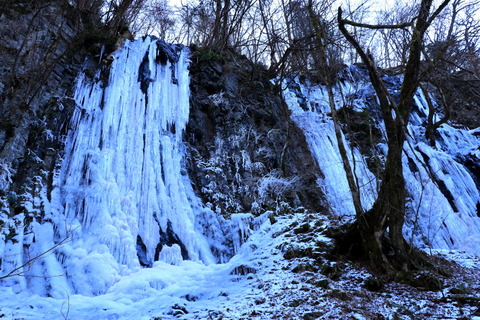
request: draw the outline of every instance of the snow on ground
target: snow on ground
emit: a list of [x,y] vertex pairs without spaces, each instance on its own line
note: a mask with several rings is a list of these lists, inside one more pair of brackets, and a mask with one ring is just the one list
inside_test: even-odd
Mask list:
[[332,242],[322,234],[333,222],[327,217],[319,214],[297,213],[288,216],[264,218],[264,222],[256,229],[229,263],[206,266],[198,262],[186,261],[174,266],[159,261],[151,268],[139,268],[112,286],[106,294],[93,297],[72,295],[64,299],[42,297],[24,292],[14,293],[12,288],[0,288],[0,319],[52,319],[113,319],[159,320],[172,319],[381,319],[480,319],[479,302],[480,293],[479,258],[460,252],[444,250],[435,253],[448,259],[460,262],[464,267],[457,265],[450,266],[453,276],[441,278],[444,289],[437,292],[420,290],[397,283],[386,283],[383,289],[377,292],[367,290],[364,286],[366,279],[376,279],[362,267],[346,261],[334,262],[327,259],[327,252]]

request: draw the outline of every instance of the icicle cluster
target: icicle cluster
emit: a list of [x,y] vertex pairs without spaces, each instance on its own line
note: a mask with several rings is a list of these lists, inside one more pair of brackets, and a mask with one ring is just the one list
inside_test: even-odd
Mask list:
[[45,295],[62,296],[65,292],[92,295],[102,294],[123,275],[141,266],[149,267],[158,259],[175,265],[186,259],[212,263],[216,261],[199,226],[204,212],[195,196],[182,162],[183,153],[182,135],[189,117],[189,95],[188,50],[180,46],[172,46],[152,37],[127,43],[112,55],[114,59],[109,71],[108,83],[92,80],[83,75],[79,77],[75,92],[77,106],[66,142],[65,156],[58,176],[44,223],[32,223],[34,239],[28,254],[39,254],[63,241],[62,245],[55,250],[56,254],[44,257],[26,273],[46,278],[29,278],[27,285],[33,292]]

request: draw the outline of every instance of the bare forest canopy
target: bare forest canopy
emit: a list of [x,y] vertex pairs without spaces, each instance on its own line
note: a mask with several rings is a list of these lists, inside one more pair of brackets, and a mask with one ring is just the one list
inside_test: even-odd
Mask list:
[[[408,59],[414,26],[419,17],[420,0],[407,2],[398,0],[383,2],[372,0],[355,1],[345,0],[185,0],[178,1],[159,0],[69,0],[69,3],[90,27],[89,39],[101,38],[99,33],[108,35],[106,43],[114,50],[115,37],[139,37],[150,33],[169,42],[180,43],[196,48],[205,48],[217,53],[227,50],[233,50],[244,55],[252,61],[268,68],[272,77],[282,78],[287,74],[302,74],[307,73],[320,83],[327,81],[326,69],[335,80],[337,73],[346,65],[364,62],[358,52],[341,33],[337,19],[337,10],[341,7],[348,30],[358,43],[370,56],[373,62],[384,74],[403,74]],[[469,110],[474,109],[475,102],[479,97],[478,88],[480,80],[480,0],[450,0],[442,7],[440,1],[432,1],[433,10],[438,10],[430,22],[422,40],[421,51],[421,81],[425,83],[424,89],[433,90],[446,109],[444,121],[457,115],[470,118]],[[464,124],[473,128],[476,123],[466,120]]]
[[[418,17],[419,0],[406,2],[398,0],[383,2],[372,0],[355,1],[348,0],[144,0],[0,0],[0,17],[8,6],[14,6],[21,11],[29,10],[35,12],[54,2],[65,4],[86,30],[87,46],[100,39],[114,50],[117,36],[130,37],[152,34],[167,41],[200,47],[206,47],[217,52],[227,49],[232,49],[246,56],[254,62],[267,66],[274,76],[295,72],[305,72],[316,73],[323,82],[322,69],[326,63],[333,74],[345,65],[363,62],[358,53],[341,34],[337,21],[337,10],[341,6],[344,20],[354,22],[349,25],[353,36],[372,56],[376,65],[391,72],[402,73],[408,57],[413,26]],[[424,37],[422,47],[422,60],[433,62],[437,77],[433,79],[431,73],[424,76],[437,84],[445,79],[445,75],[461,74],[461,81],[479,81],[480,11],[479,0],[451,0],[436,16]],[[326,55],[324,60],[320,57],[317,36],[321,38]],[[434,1],[433,6],[438,6],[440,1]]]
[[[343,63],[350,64],[360,62],[360,57],[341,35],[336,19],[338,6],[343,8],[344,18],[357,23],[354,34],[359,43],[370,50],[378,66],[386,68],[391,68],[403,65],[408,57],[408,41],[412,32],[412,25],[416,19],[420,1],[391,1],[381,4],[376,1],[294,0],[185,0],[178,2],[151,0],[132,0],[100,1],[96,2],[105,2],[104,6],[108,9],[103,13],[110,19],[107,14],[116,8],[128,8],[124,21],[136,35],[155,34],[168,41],[213,48],[221,51],[226,48],[232,48],[244,54],[253,61],[267,65],[276,70],[280,68],[293,69],[316,69],[320,68],[316,52],[315,35],[319,30],[328,50],[328,64]],[[479,0],[456,0],[449,3],[434,20],[424,39],[424,50],[422,54],[424,59],[438,59],[438,63],[449,64],[445,68],[461,70],[478,66],[478,52],[480,44]],[[379,26],[375,28],[356,28],[366,23]],[[311,16],[308,9],[310,1],[313,11]],[[314,25],[318,22],[320,29],[316,31]]]

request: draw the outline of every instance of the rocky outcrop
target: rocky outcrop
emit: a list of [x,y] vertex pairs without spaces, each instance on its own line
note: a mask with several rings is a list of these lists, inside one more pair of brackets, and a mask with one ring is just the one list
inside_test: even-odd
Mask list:
[[449,89],[449,93],[455,97],[450,106],[451,108],[451,118],[453,122],[463,125],[472,129],[480,127],[480,82],[475,75],[467,72],[458,72],[451,81],[448,87]]
[[51,1],[3,1],[0,16],[0,33],[2,37],[0,46],[0,195],[2,202],[2,214],[12,215],[27,211],[22,203],[25,198],[36,193],[38,188],[50,188],[55,163],[62,148],[62,141],[75,105],[71,97],[74,82],[87,53],[78,41],[83,28],[78,16],[73,9],[64,1],[49,0]]
[[323,204],[322,193],[317,185],[318,169],[311,155],[302,132],[290,119],[288,110],[280,97],[279,90],[271,82],[264,68],[249,61],[244,57],[231,52],[225,52],[221,55],[207,51],[193,52],[191,68],[191,113],[186,135],[188,146],[188,166],[194,187],[205,203],[217,212],[226,215],[237,212],[261,212],[265,210],[283,211],[304,207],[318,212],[322,210]]

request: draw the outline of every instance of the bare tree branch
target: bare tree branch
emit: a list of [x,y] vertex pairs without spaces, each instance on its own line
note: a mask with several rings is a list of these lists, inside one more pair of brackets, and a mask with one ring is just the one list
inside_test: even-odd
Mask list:
[[407,28],[412,27],[414,20],[405,23],[392,25],[381,25],[383,24],[374,25],[362,23],[355,22],[347,19],[342,19],[343,23],[346,24],[357,27],[361,27],[364,28],[377,30],[382,29],[403,29]]
[[428,20],[428,22],[426,28],[428,28],[428,26],[432,24],[433,20],[435,20],[438,15],[442,12],[445,7],[449,4],[450,0],[444,0],[441,4],[432,14]]
[[28,260],[23,264],[13,269],[8,273],[2,276],[0,276],[0,280],[10,277],[24,275],[24,271],[22,271],[22,269],[33,264],[34,262],[44,256],[53,251],[57,248],[61,246],[69,240],[69,236],[67,236],[59,242],[47,250],[36,256]]

